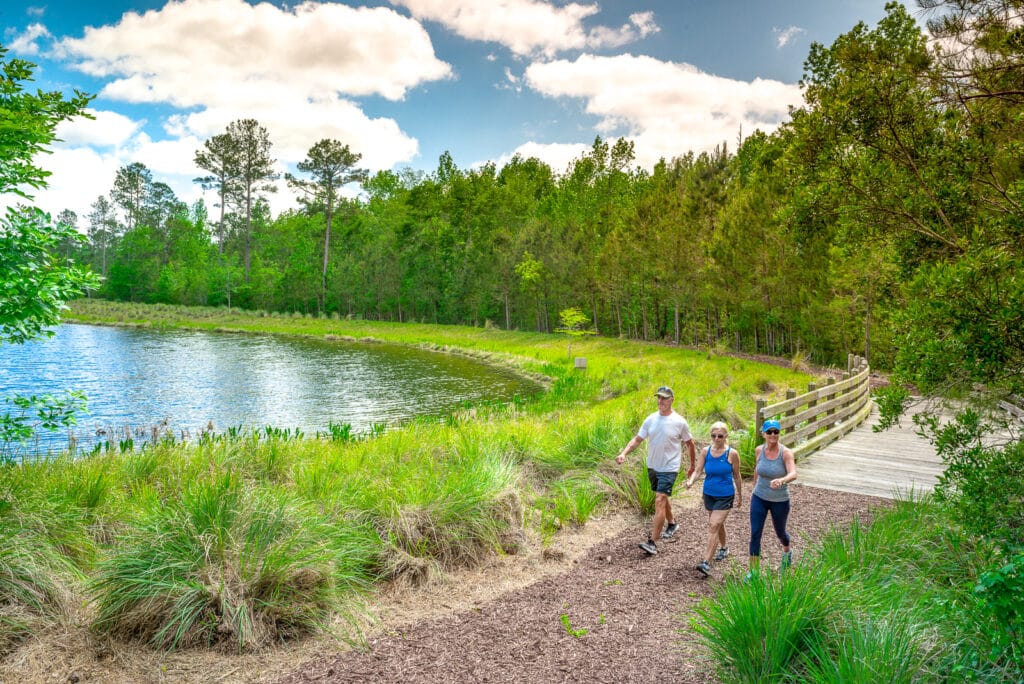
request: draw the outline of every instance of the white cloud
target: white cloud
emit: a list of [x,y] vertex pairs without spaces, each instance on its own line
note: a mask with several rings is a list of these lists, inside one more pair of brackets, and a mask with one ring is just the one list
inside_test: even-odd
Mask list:
[[798,35],[806,33],[806,30],[802,28],[794,26],[790,26],[784,29],[780,29],[776,27],[772,27],[772,32],[775,37],[777,47],[781,49],[787,45],[792,39]]
[[[107,83],[98,99],[171,106],[171,112],[153,123],[162,127],[167,139],[153,140],[143,129],[144,123],[107,111],[96,112],[96,121],[80,120],[62,124],[57,133],[65,140],[52,157],[51,189],[39,195],[41,205],[52,211],[67,206],[79,211],[111,187],[116,169],[135,161],[143,163],[184,200],[192,202],[201,192],[191,179],[202,174],[192,161],[202,142],[239,118],[256,118],[267,129],[282,169],[304,159],[309,148],[321,138],[334,138],[365,155],[359,164],[374,171],[412,160],[419,151],[418,141],[404,133],[393,119],[369,117],[351,98],[372,95],[400,101],[410,89],[430,81],[452,78],[452,67],[435,56],[430,37],[419,23],[389,8],[356,8],[334,3],[307,2],[285,9],[264,2],[253,6],[243,0],[172,0],[158,10],[125,13],[117,24],[86,28],[83,37],[59,40],[52,55]],[[274,210],[293,205],[291,194],[286,190],[270,198]]]
[[637,40],[659,30],[650,11],[630,15],[630,22],[618,28],[598,27],[588,31],[583,25],[583,21],[599,12],[599,5],[571,3],[560,6],[538,0],[503,0],[497,3],[492,0],[391,0],[392,4],[404,6],[417,18],[441,23],[466,39],[496,42],[505,46],[517,55],[541,54],[549,57],[566,50],[595,49],[620,46]]
[[528,142],[516,148],[512,153],[501,156],[495,163],[498,168],[505,166],[516,154],[525,159],[536,158],[546,163],[556,173],[560,174],[566,172],[572,162],[589,152],[591,146],[583,144],[556,143],[550,144]]
[[330,94],[375,95],[398,101],[411,88],[425,82],[451,77],[451,66],[437,59],[427,32],[418,23],[386,8],[353,8],[345,5],[305,2],[287,11],[263,2],[254,6],[240,0],[173,0],[158,11],[125,14],[117,25],[86,29],[82,39],[67,38],[60,43],[61,54],[80,60],[77,67],[91,76],[114,79],[100,94],[123,101],[168,103],[181,107],[224,105],[234,102],[249,105],[299,93],[315,98]]
[[7,46],[13,54],[21,56],[28,56],[37,55],[41,52],[37,42],[40,38],[53,38],[50,32],[42,23],[33,23],[26,28],[24,32],[14,37]]
[[38,17],[42,17],[46,11],[46,7],[31,6],[26,8],[26,12],[29,16]]
[[64,142],[65,146],[80,145],[88,145],[105,147],[121,145],[131,138],[144,123],[135,121],[121,114],[110,111],[100,111],[89,109],[86,111],[92,115],[92,119],[79,117],[60,123],[55,131],[58,138]]
[[525,73],[526,84],[547,96],[583,98],[586,112],[599,118],[594,129],[609,136],[620,134],[634,141],[638,163],[649,168],[661,157],[670,158],[691,152],[707,151],[724,142],[733,143],[742,130],[745,135],[758,128],[769,133],[788,117],[788,107],[801,103],[801,93],[797,85],[762,79],[747,82],[719,77],[702,72],[692,65],[660,61],[653,58],[626,54],[614,57],[582,56],[574,61],[560,60],[529,65]]

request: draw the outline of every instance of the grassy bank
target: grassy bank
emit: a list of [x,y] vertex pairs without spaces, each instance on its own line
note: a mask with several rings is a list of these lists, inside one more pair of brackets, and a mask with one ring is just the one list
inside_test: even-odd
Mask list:
[[566,337],[475,328],[377,323],[84,301],[75,305],[72,319],[92,323],[384,341],[476,356],[546,380],[548,390],[525,404],[473,406],[439,420],[420,420],[372,437],[342,434],[306,440],[275,432],[206,436],[194,443],[163,442],[128,451],[9,464],[0,469],[0,515],[3,519],[0,592],[0,647],[8,646],[42,625],[67,620],[73,606],[87,605],[87,620],[96,630],[166,648],[200,645],[240,651],[319,630],[358,611],[360,595],[377,581],[420,582],[448,569],[472,565],[487,554],[514,553],[529,536],[550,542],[565,525],[581,525],[603,508],[630,506],[644,511],[642,453],[621,469],[610,460],[654,406],[651,395],[655,386],[669,383],[677,390],[677,406],[703,440],[712,421],[727,420],[738,432],[749,426],[756,396],[779,396],[788,388],[803,389],[809,377],[783,368],[670,347],[599,338],[573,341],[572,355],[588,357],[586,373],[573,370]]

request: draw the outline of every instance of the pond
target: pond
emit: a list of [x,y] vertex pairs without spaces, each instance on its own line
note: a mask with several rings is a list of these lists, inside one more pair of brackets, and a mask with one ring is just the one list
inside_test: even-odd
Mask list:
[[[68,324],[58,326],[53,337],[23,345],[0,345],[0,399],[21,395],[61,394],[66,390],[81,390],[88,396],[88,413],[80,416],[73,434],[82,449],[98,442],[152,434],[153,428],[177,438],[196,436],[211,426],[218,434],[235,428],[260,430],[268,426],[312,434],[328,431],[329,424],[350,425],[354,433],[365,433],[381,425],[391,426],[419,416],[441,416],[466,403],[485,401],[506,402],[538,392],[538,385],[510,371],[460,356],[394,345],[263,335],[153,330]],[[67,432],[43,434],[39,448],[67,448]],[[0,414],[12,409],[3,403]]]

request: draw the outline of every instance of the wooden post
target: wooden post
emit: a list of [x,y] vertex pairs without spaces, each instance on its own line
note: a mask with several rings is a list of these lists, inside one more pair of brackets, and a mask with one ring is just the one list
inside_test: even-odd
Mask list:
[[855,358],[856,358],[854,354],[848,352],[847,368],[847,372],[851,371],[854,367]]
[[[836,381],[834,377],[828,377],[826,384],[829,385],[833,385]],[[832,416],[835,412],[835,408],[831,408],[826,411],[826,416]],[[831,421],[826,424],[825,429],[826,431],[834,425],[834,421]],[[830,400],[835,397],[834,396],[830,396]]]
[[757,398],[755,406],[755,411],[754,428],[755,432],[754,437],[754,446],[760,444],[762,427],[764,418],[763,415],[763,410],[766,405],[766,400],[763,398]]
[[[795,398],[797,395],[796,391],[792,389],[787,389],[786,394],[786,398],[787,400]],[[796,409],[794,408],[786,412],[785,416],[792,416],[796,413]],[[791,429],[796,426],[790,426],[790,430]]]
[[[807,402],[808,409],[814,407],[818,402],[817,398],[813,398]],[[808,385],[808,392],[814,392],[817,388],[817,384],[811,381]],[[810,422],[816,421],[818,417],[816,414],[810,418]],[[814,436],[812,433],[812,435],[808,435],[808,439]]]

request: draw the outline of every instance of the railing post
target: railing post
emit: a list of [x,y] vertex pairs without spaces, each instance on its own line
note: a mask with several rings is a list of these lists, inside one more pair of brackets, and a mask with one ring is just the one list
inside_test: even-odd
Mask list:
[[766,400],[763,398],[757,398],[755,406],[754,433],[754,442],[755,446],[760,443],[762,427],[764,418],[763,414],[763,410],[766,405]]
[[[835,412],[835,407],[826,410],[826,416],[831,417]],[[826,385],[833,385],[836,381],[834,377],[829,377],[826,382]],[[826,431],[834,425],[834,421],[829,421],[825,427]],[[836,396],[832,395],[828,398],[831,400]]]
[[[786,394],[786,398],[787,400],[795,398],[797,396],[797,392],[792,389],[787,389]],[[796,410],[794,407],[785,413],[786,416],[792,416],[796,414]],[[791,430],[795,428],[795,426],[791,426],[790,429]]]
[[850,372],[854,367],[856,357],[853,353],[848,353],[847,367],[847,371]]
[[[812,408],[817,405],[818,401],[817,398],[811,398],[807,404],[808,408]],[[811,381],[808,385],[808,392],[814,392],[817,388],[817,384]],[[817,413],[809,419],[812,422],[818,419]],[[815,435],[809,435],[810,437]],[[816,430],[815,434],[818,432]]]

